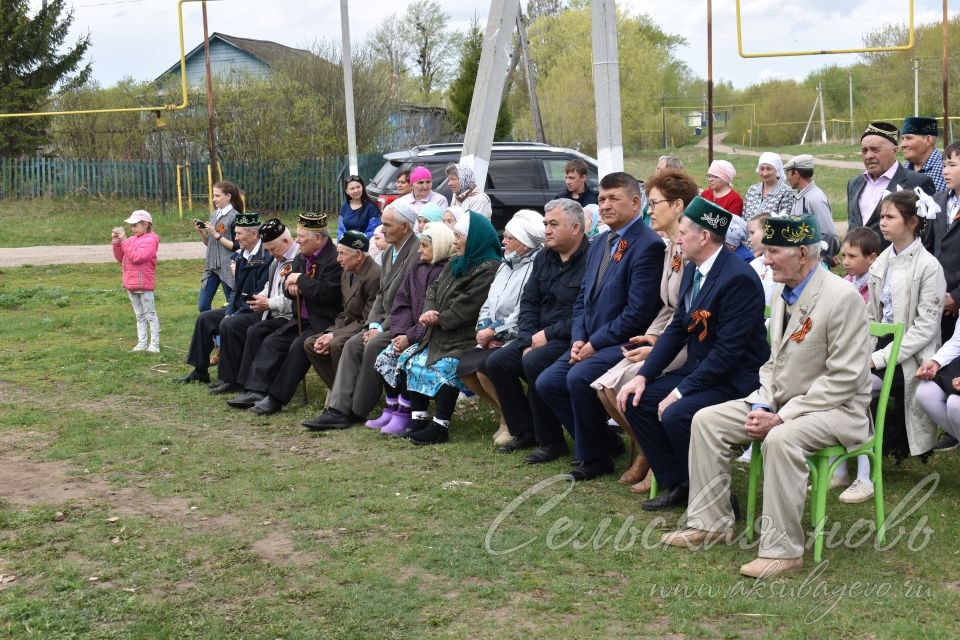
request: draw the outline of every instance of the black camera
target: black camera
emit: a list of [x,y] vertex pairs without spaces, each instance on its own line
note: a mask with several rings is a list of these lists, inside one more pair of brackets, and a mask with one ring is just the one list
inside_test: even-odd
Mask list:
[[198,228],[202,228],[205,226],[205,222],[199,219],[194,219],[193,221],[196,227]]

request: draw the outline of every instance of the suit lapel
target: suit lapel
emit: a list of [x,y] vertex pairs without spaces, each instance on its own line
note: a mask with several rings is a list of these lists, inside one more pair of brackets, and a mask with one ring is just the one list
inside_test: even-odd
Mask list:
[[[617,244],[626,240],[627,247],[620,259],[626,258],[626,252],[629,248],[636,240],[638,225],[644,225],[643,220],[637,220],[627,231],[620,235]],[[604,283],[618,267],[619,261],[614,260],[611,255],[611,260],[604,273],[600,281],[595,283],[595,287],[593,291],[593,297],[596,297],[602,289]],[[604,242],[604,250],[610,250],[613,254],[617,254],[616,245],[608,248],[609,236],[603,238]],[[600,262],[598,261],[596,267],[598,271]],[[600,255],[602,259],[602,253]]]
[[[701,288],[698,294],[697,300],[705,300],[710,291],[715,285],[715,283],[722,271],[725,261],[729,259],[732,255],[725,247],[721,247],[716,259],[710,269],[705,281],[701,284]],[[691,309],[698,308],[697,302],[691,299]]]
[[[824,274],[821,267],[817,266],[816,271],[802,291],[800,296],[792,311],[790,319],[782,335],[782,339],[788,339],[800,326],[802,321],[811,316],[814,308],[819,297],[823,282]],[[782,315],[780,321],[780,326],[783,326]],[[786,305],[784,304],[784,313]]]

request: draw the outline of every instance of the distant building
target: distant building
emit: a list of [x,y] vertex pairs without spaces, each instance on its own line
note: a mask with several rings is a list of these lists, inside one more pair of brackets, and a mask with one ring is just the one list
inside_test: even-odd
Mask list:
[[[222,79],[236,82],[245,77],[254,78],[264,78],[269,76],[274,66],[283,61],[305,56],[315,56],[309,51],[295,48],[269,41],[241,38],[214,32],[209,38],[211,73]],[[192,88],[203,87],[206,76],[203,42],[185,54],[187,84]],[[156,82],[163,83],[169,76],[180,77],[180,60],[157,77]]]

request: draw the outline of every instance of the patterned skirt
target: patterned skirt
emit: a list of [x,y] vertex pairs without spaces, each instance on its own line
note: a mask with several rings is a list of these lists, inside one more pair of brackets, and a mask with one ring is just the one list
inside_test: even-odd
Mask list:
[[428,349],[419,350],[421,345],[415,343],[398,355],[394,353],[393,345],[387,345],[375,360],[375,367],[388,384],[395,387],[398,375],[401,370],[405,373],[407,389],[431,397],[435,396],[438,390],[445,384],[462,390],[466,390],[457,376],[458,358],[446,357],[428,365]]

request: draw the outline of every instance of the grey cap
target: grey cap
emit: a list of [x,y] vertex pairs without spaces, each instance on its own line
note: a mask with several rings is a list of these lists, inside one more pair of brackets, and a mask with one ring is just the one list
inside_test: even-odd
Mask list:
[[815,165],[815,160],[813,156],[809,154],[802,154],[793,157],[793,158],[783,165],[784,170],[799,169],[814,169]]

